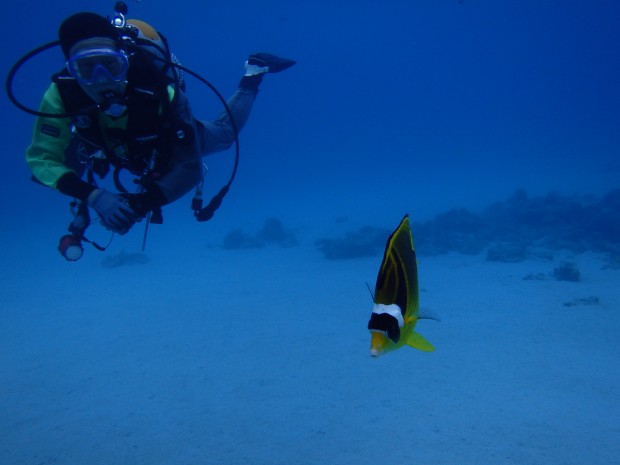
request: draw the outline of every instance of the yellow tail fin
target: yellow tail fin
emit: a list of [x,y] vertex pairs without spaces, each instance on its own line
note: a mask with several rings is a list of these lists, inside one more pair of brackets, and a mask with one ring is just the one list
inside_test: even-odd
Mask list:
[[406,344],[412,347],[426,352],[430,352],[435,350],[432,344],[426,340],[423,336],[416,332],[412,331],[406,340]]

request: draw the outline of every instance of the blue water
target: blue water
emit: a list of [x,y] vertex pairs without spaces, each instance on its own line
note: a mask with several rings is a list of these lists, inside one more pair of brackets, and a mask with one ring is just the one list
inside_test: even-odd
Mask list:
[[[351,421],[376,421],[385,441],[390,424],[374,417],[372,391],[400,381],[389,378],[363,392],[364,371],[355,365],[353,402],[347,404],[346,363],[364,364],[350,355],[327,362],[303,349],[304,332],[290,313],[299,307],[311,336],[320,339],[325,315],[311,319],[326,279],[346,282],[347,292],[327,298],[334,313],[354,304],[347,299],[357,291],[362,305],[368,304],[363,280],[372,281],[380,256],[356,264],[325,261],[313,244],[318,238],[335,237],[365,225],[390,230],[406,211],[421,222],[453,208],[480,210],[523,189],[530,196],[600,196],[620,187],[620,5],[614,1],[456,0],[406,1],[254,1],[170,2],[128,1],[130,16],[142,18],[163,32],[183,64],[207,77],[226,97],[234,91],[249,52],[264,51],[296,59],[297,66],[264,80],[250,120],[242,132],[239,176],[212,223],[196,226],[186,197],[165,210],[166,223],[150,232],[146,265],[139,254],[143,228],[114,240],[109,262],[91,248],[79,263],[66,265],[54,248],[70,220],[66,198],[32,183],[22,155],[30,140],[33,118],[13,107],[4,93],[0,96],[3,149],[0,165],[3,257],[0,272],[4,283],[0,298],[3,350],[0,360],[0,398],[24,401],[16,410],[0,403],[0,464],[71,463],[71,451],[85,463],[161,463],[148,449],[153,436],[164,463],[372,463],[378,457],[361,440],[373,442],[374,429],[347,427],[347,407],[366,414]],[[2,76],[25,52],[54,39],[59,23],[69,14],[86,9],[110,15],[113,1],[14,2],[0,32],[3,45]],[[221,243],[236,227],[254,235],[271,216],[280,219],[300,243],[294,248],[222,250]],[[33,59],[16,78],[15,89],[21,101],[35,108],[52,75],[63,63],[57,49]],[[229,332],[276,338],[255,351],[225,337],[226,344],[244,348],[259,360],[248,375],[226,364],[226,349],[208,347],[209,335]],[[495,453],[491,459],[478,449],[460,463],[547,463],[578,463],[566,458],[551,460],[560,443],[546,449],[530,449],[522,455]],[[221,109],[209,90],[190,80],[188,92],[196,115],[213,119]],[[212,193],[225,183],[232,165],[231,151],[209,158],[208,188]],[[288,360],[286,347],[278,348],[280,368],[300,384],[272,381],[283,373],[267,364],[269,350],[293,326],[296,337]],[[337,379],[340,390],[326,397],[310,389],[293,409],[285,407],[293,393],[319,377],[330,390],[326,372]],[[592,463],[613,463],[607,435],[618,428],[591,422],[593,450],[599,437],[602,452]],[[455,400],[436,398],[422,386],[411,385],[409,402],[428,397],[438,414],[459,407]],[[129,414],[131,402],[148,403],[148,424],[160,425],[157,415],[175,415],[158,434]],[[357,350],[357,335],[351,341],[330,326],[330,352]],[[201,452],[190,434],[211,426],[209,444]],[[449,463],[450,458],[422,448],[421,463]],[[196,360],[210,353],[209,363],[221,363],[218,380],[208,382],[208,364]],[[398,433],[392,440],[405,449],[392,454],[395,461],[415,456]],[[73,411],[76,391],[84,405],[84,415],[64,417],[60,406]],[[284,261],[308,279],[295,279],[273,270]],[[235,407],[230,417],[216,405],[203,407],[217,395]],[[313,412],[325,408],[326,400],[334,408],[326,428]],[[425,376],[455,365],[423,362]],[[516,422],[518,441],[528,443],[527,422]],[[145,375],[114,368],[115,363],[143,366]],[[281,428],[272,437],[260,428],[262,419]],[[446,449],[439,426],[434,432],[433,446]],[[466,379],[470,397],[484,379]],[[358,321],[345,319],[354,328],[364,330],[366,313]],[[75,361],[76,371],[64,382],[62,373]],[[208,313],[219,305],[235,316]],[[254,396],[259,400],[246,410],[238,406]],[[92,233],[103,242],[109,237],[100,228]],[[383,407],[401,408],[395,400],[384,400]],[[317,258],[305,269],[301,264],[306,256]],[[177,448],[186,451],[177,462],[172,459]],[[146,306],[157,306],[154,323]],[[617,391],[605,391],[606,399],[617,399]],[[236,443],[251,436],[247,449]],[[236,312],[254,312],[248,321]],[[422,354],[408,353],[414,365]],[[285,290],[273,294],[280,279]],[[469,413],[488,415],[488,407]],[[365,449],[362,456],[346,443]],[[138,328],[134,335],[117,328]],[[288,424],[301,435],[286,433]],[[488,441],[478,436],[476,448]],[[124,459],[115,453],[127,447]],[[94,338],[97,346],[83,349]],[[150,349],[160,358],[148,359]]]

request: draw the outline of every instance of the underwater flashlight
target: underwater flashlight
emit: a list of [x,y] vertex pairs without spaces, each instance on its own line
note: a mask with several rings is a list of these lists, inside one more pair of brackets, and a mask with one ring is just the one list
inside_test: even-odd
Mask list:
[[58,249],[62,256],[68,261],[75,261],[79,260],[82,256],[84,250],[81,242],[81,238],[77,235],[72,234],[68,234],[61,237],[59,242]]

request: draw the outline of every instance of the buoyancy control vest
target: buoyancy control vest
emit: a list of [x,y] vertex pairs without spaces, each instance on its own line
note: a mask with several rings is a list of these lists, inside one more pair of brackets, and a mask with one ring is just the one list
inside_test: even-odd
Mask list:
[[[88,166],[98,175],[102,177],[107,174],[111,165],[116,168],[116,175],[120,169],[126,169],[134,174],[142,174],[146,168],[158,172],[169,163],[174,144],[184,145],[193,140],[193,130],[186,122],[176,121],[171,117],[169,108],[179,89],[185,88],[182,79],[176,71],[154,58],[157,54],[143,45],[133,44],[129,50],[129,67],[127,75],[127,86],[125,90],[126,116],[126,124],[124,128],[101,124],[100,119],[102,113],[66,68],[52,77],[52,81],[56,84],[66,112],[76,114],[72,119],[72,126],[80,141],[86,156],[90,157],[100,151],[105,157],[98,156],[89,160]],[[143,29],[136,27],[141,37],[141,43],[153,41],[154,30],[147,30],[148,36],[144,38],[143,30],[146,23],[137,22]],[[174,59],[167,46],[167,42],[163,39],[158,41],[166,46],[164,50],[159,44],[153,45],[160,55],[163,51]],[[117,188],[122,191],[126,189],[117,183]],[[153,157],[154,150],[158,156]],[[157,161],[153,167],[153,160]]]

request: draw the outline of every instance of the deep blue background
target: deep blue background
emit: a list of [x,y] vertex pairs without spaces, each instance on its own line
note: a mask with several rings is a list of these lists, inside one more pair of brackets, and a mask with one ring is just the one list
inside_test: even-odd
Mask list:
[[[241,213],[258,220],[268,215],[315,222],[345,216],[391,225],[407,210],[418,220],[455,206],[478,208],[510,195],[517,187],[537,195],[556,190],[562,193],[602,193],[617,186],[620,173],[620,61],[620,7],[617,1],[464,0],[392,1],[250,1],[168,2],[146,0],[128,3],[131,17],[141,17],[163,32],[184,64],[201,73],[229,97],[240,79],[244,58],[252,51],[266,51],[297,59],[298,65],[285,73],[266,77],[250,121],[241,136],[242,155],[238,178],[217,219],[232,225]],[[33,118],[15,109],[2,95],[2,209],[10,215],[27,214],[39,224],[66,224],[65,199],[29,182],[22,154],[29,142]],[[57,2],[16,2],[0,33],[4,46],[3,75],[23,53],[54,38],[62,18],[83,9],[111,15],[113,1],[82,2],[62,0]],[[59,50],[34,59],[18,76],[15,88],[22,101],[36,107],[52,72],[63,64]],[[199,83],[190,81],[189,93],[198,118],[214,118],[220,106]],[[226,179],[232,158],[230,153],[209,159],[209,184],[216,190]],[[169,209],[169,215],[190,215],[186,201]],[[5,222],[3,228],[21,228],[23,223]]]
[[[0,96],[2,155],[0,159],[0,260],[0,461],[4,463],[219,463],[311,464],[415,463],[612,463],[617,455],[618,403],[618,271],[606,270],[590,255],[576,258],[584,283],[562,282],[549,278],[556,263],[539,259],[508,265],[465,256],[425,257],[431,237],[441,226],[413,231],[420,255],[421,306],[443,322],[422,321],[418,329],[439,349],[431,356],[404,349],[372,363],[367,360],[367,321],[372,302],[363,282],[373,283],[381,257],[326,262],[312,241],[368,224],[391,231],[407,211],[415,222],[454,207],[482,208],[523,188],[530,194],[601,194],[620,185],[620,90],[620,5],[614,1],[479,0],[373,1],[129,1],[130,16],[142,18],[164,32],[183,63],[211,80],[225,96],[233,93],[249,52],[266,51],[297,59],[299,64],[284,73],[266,77],[249,123],[241,135],[241,162],[236,182],[212,223],[196,224],[186,198],[164,209],[165,225],[151,228],[146,255],[139,254],[144,222],[101,254],[89,247],[78,263],[65,262],[55,248],[70,219],[66,198],[31,182],[23,158],[34,120]],[[113,1],[15,1],[3,11],[1,74],[28,50],[54,39],[60,21],[81,9],[111,14]],[[222,237],[235,227],[254,235],[267,216],[278,216],[299,240],[299,248],[219,249]],[[36,107],[62,57],[57,50],[33,59],[18,76],[14,89],[25,103]],[[215,118],[221,107],[203,86],[190,81],[188,91],[198,117]],[[232,162],[231,151],[209,158],[208,186],[212,193],[226,181]],[[538,203],[516,232],[518,246],[535,240],[535,221],[548,211]],[[508,207],[487,221],[503,231],[512,225]],[[457,239],[477,240],[456,214]],[[107,241],[110,235],[96,224],[87,231],[92,240]],[[603,227],[587,239],[616,245]],[[577,209],[558,208],[562,220]],[[567,228],[567,236],[572,237],[584,228]]]

